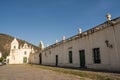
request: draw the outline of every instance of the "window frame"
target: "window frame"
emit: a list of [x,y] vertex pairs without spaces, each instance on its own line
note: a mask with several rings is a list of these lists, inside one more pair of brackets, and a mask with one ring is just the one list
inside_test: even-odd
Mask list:
[[93,60],[95,64],[101,64],[101,57],[100,52],[100,48],[93,48]]

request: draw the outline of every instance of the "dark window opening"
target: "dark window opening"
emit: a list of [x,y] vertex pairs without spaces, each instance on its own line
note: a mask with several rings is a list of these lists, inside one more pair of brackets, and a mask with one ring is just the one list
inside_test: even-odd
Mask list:
[[14,49],[16,49],[16,46],[14,46]]
[[100,53],[100,49],[98,48],[94,48],[93,51],[94,63],[99,64],[101,63]]
[[24,54],[25,55],[28,53],[25,51]]
[[72,56],[72,51],[69,51],[69,63],[73,63]]

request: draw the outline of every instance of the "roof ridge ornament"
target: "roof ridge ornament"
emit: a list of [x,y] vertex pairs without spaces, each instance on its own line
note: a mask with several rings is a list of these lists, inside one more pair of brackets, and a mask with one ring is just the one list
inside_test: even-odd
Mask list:
[[109,12],[106,16],[107,20],[110,21],[111,19],[111,14]]
[[56,43],[58,43],[58,40],[56,38]]
[[63,40],[65,40],[65,36],[63,34],[62,39]]
[[82,29],[80,28],[78,28],[78,33],[81,34],[82,33]]
[[44,45],[43,41],[40,41],[39,48],[44,49]]

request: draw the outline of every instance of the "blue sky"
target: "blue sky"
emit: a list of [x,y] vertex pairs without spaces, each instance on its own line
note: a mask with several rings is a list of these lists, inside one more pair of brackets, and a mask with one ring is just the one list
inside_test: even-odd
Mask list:
[[60,42],[62,38],[62,35],[65,35],[67,39],[68,38],[77,34],[77,29],[80,28],[84,31],[96,26],[106,21],[106,19],[105,15],[108,13],[112,14],[112,18],[115,18],[120,16],[120,0],[0,0],[0,33],[5,33],[29,42],[33,44],[38,45],[40,41],[43,41],[45,45],[48,44],[53,44],[57,38]]

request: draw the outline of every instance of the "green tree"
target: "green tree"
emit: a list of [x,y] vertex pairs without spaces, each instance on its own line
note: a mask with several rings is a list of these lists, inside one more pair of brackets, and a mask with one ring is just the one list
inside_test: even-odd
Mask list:
[[2,55],[3,57],[4,58],[6,59],[6,58],[9,54],[6,52]]
[[2,62],[4,58],[2,56],[0,59],[0,62]]

